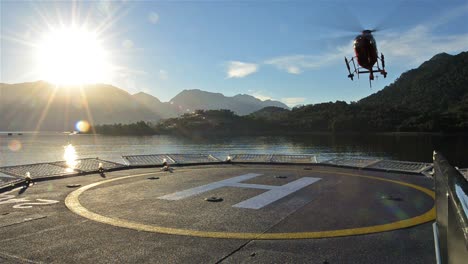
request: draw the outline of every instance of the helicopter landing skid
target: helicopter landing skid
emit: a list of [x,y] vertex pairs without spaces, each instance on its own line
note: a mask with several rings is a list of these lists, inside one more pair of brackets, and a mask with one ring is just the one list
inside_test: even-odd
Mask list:
[[[385,79],[387,75],[387,73],[385,70],[385,65],[384,56],[385,55],[381,54],[381,58],[377,58],[376,64],[373,68],[375,69],[370,69],[362,70],[360,70],[365,68],[357,67],[354,61],[355,57],[352,57],[349,61],[345,56],[345,61],[348,71],[349,75],[348,76],[352,81],[356,73],[359,79],[359,74],[365,73],[369,73],[369,78],[370,82],[375,79],[374,78],[374,73],[379,73],[383,75]],[[380,68],[379,61],[379,59],[382,65],[382,68]],[[353,69],[353,71],[350,70]]]

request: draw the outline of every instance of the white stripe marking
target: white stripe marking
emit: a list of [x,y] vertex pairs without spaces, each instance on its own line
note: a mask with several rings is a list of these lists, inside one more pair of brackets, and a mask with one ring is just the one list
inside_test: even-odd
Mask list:
[[263,185],[259,184],[255,184],[237,183],[232,183],[234,184],[230,184],[226,185],[226,186],[242,188],[262,189],[270,190],[278,188],[282,187],[281,186]]
[[262,174],[249,173],[244,175],[239,176],[216,182],[201,186],[170,194],[159,197],[157,199],[170,200],[180,200],[185,198],[203,193],[209,191],[226,186],[230,186],[230,184],[235,184],[245,180],[247,180],[258,176]]
[[241,183],[241,181],[248,180],[263,174],[251,173],[239,176],[201,186],[170,194],[159,197],[157,199],[168,200],[179,200],[203,193],[209,191],[223,187],[251,188],[258,189],[264,189],[269,191],[234,205],[233,207],[252,209],[259,209],[276,201],[320,180],[320,178],[305,177],[281,186],[274,186],[258,184],[253,184]]
[[286,196],[303,188],[320,180],[320,178],[305,177],[289,183],[281,186],[274,186],[280,188],[272,188],[271,190],[259,195],[232,206],[234,207],[252,209],[259,209],[276,201]]

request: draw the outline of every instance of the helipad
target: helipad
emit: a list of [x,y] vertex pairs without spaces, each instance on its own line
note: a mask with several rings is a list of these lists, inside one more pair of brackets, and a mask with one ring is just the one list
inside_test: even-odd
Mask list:
[[[92,220],[120,227],[159,233],[217,238],[258,239],[282,239],[319,238],[366,234],[387,231],[414,226],[433,220],[435,215],[433,204],[434,193],[426,188],[404,182],[354,173],[333,172],[321,170],[307,171],[291,168],[276,168],[275,170],[252,167],[241,169],[232,167],[221,170],[217,168],[191,170],[164,177],[159,182],[150,182],[144,177],[150,174],[138,174],[99,182],[80,188],[69,195],[65,201],[68,208],[77,214]],[[218,196],[223,197],[223,203],[208,204],[203,197]],[[128,216],[123,216],[121,211],[133,213]],[[257,203],[261,203],[260,208],[251,208]],[[96,200],[95,196],[108,196]],[[138,192],[131,192],[137,188]]]
[[[434,257],[430,223],[434,218],[434,194],[431,180],[423,176],[304,165],[261,165],[255,164],[233,165],[225,164],[176,168],[173,173],[163,172],[158,168],[138,169],[108,173],[105,178],[94,175],[43,182],[31,187],[19,196],[15,191],[7,194],[33,201],[38,199],[59,202],[20,210],[12,207],[13,203],[0,203],[1,212],[9,213],[0,217],[13,223],[0,228],[0,260],[14,262],[21,259],[48,262],[166,262],[255,262],[362,263],[431,263]],[[26,241],[33,251],[24,251]],[[206,200],[211,197],[222,198],[212,202]],[[66,186],[71,184],[81,184],[74,189]],[[362,251],[357,256],[353,251]]]

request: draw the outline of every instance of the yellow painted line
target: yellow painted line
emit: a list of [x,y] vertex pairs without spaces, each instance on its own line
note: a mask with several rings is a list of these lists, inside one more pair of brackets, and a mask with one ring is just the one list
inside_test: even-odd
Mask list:
[[[145,173],[143,174],[131,175],[102,181],[79,188],[68,195],[65,200],[66,206],[73,212],[81,216],[101,223],[108,224],[113,226],[143,231],[167,234],[210,238],[271,240],[276,239],[303,239],[324,238],[368,234],[394,230],[410,227],[435,220],[435,204],[431,209],[420,215],[412,218],[386,224],[355,228],[335,230],[311,232],[271,233],[252,233],[226,232],[204,231],[165,227],[138,223],[121,219],[104,216],[90,211],[80,204],[79,196],[86,191],[99,185],[120,180],[154,174],[156,173]],[[429,189],[409,183],[370,176],[347,173],[324,171],[317,170],[310,172],[339,175],[358,177],[388,182],[412,188],[424,193],[435,200],[435,193]]]

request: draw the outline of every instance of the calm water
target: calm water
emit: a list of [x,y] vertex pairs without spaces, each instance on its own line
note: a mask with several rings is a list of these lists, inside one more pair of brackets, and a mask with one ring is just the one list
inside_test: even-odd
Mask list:
[[93,157],[119,162],[123,162],[120,155],[167,153],[209,153],[223,159],[230,153],[275,153],[298,154],[319,154],[319,160],[324,160],[336,157],[357,157],[382,158],[399,160],[431,162],[433,149],[438,149],[450,160],[452,164],[461,167],[468,167],[468,136],[405,135],[374,135],[370,136],[316,135],[280,137],[276,136],[254,137],[222,137],[200,138],[182,138],[170,136],[133,137],[121,136],[79,135],[67,135],[55,133],[43,134],[27,134],[8,136],[6,133],[0,133],[0,166],[23,164],[62,160],[64,155],[64,146],[71,144],[75,147],[78,158]]

